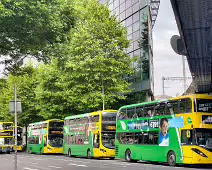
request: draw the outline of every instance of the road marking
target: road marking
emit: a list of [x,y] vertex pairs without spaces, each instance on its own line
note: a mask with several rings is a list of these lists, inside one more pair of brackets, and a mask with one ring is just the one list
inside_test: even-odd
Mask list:
[[3,158],[0,159],[4,160],[8,160],[9,159]]
[[32,170],[37,170],[39,169],[34,169],[26,167],[26,168],[23,169]]
[[126,166],[127,164],[127,166],[132,164],[126,163],[111,163],[117,165],[122,165]]
[[51,166],[47,166],[51,168],[61,169],[63,167]]
[[37,164],[39,163],[33,162],[29,162],[28,163],[33,164]]
[[71,164],[67,164],[70,165],[82,167],[89,167],[87,165],[83,165],[75,164],[69,163]]

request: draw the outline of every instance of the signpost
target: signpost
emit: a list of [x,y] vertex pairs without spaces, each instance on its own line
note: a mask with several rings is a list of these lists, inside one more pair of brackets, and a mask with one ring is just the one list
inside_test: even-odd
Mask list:
[[17,88],[15,83],[14,92],[14,100],[11,100],[10,103],[10,113],[14,113],[15,121],[15,162],[14,160],[15,164],[15,170],[17,170],[17,113],[21,113],[22,112],[21,105],[21,101],[19,100],[17,100]]

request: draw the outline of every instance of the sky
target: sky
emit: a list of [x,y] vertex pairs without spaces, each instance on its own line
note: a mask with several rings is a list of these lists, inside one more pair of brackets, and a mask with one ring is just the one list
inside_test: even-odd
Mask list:
[[[183,75],[182,56],[179,55],[174,52],[170,44],[170,40],[173,35],[179,35],[179,34],[174,16],[174,15],[170,1],[171,0],[161,0],[158,14],[156,22],[153,29],[153,40],[154,74],[154,94],[157,95],[162,95],[162,77],[182,77]],[[183,81],[173,81],[169,80],[165,81],[165,94],[168,95],[175,97],[173,96],[179,95],[183,93]],[[191,77],[191,75],[188,67],[187,60],[186,63],[186,77]],[[192,80],[186,80],[187,88],[190,84]]]

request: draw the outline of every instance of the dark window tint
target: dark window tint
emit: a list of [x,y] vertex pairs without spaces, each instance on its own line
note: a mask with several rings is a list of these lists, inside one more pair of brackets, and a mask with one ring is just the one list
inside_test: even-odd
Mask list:
[[190,98],[185,98],[187,99],[183,99],[179,101],[180,103],[180,108],[179,113],[191,113],[192,107],[192,103]]
[[195,107],[194,106],[195,112],[199,112],[212,113],[212,100],[210,99],[196,99],[196,104],[194,101]]
[[118,135],[118,139],[121,144],[137,144],[154,145],[158,145],[158,132],[146,132],[144,133],[119,133]]
[[[182,130],[181,133],[181,143],[184,145],[192,145],[192,141],[193,137],[192,130]],[[190,134],[190,136],[187,135]]]

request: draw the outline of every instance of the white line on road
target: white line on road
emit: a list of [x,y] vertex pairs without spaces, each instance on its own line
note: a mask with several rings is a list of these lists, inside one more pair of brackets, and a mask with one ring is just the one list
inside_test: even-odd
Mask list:
[[3,158],[0,159],[4,160],[8,160],[9,159]]
[[51,168],[61,169],[62,167],[51,166],[47,166]]
[[89,167],[87,165],[83,165],[75,164],[69,163],[71,164],[67,164],[70,165],[82,167]]
[[122,165],[126,166],[127,165],[132,165],[128,163],[111,163],[117,165]]
[[28,163],[33,164],[37,164],[39,163],[33,162],[29,162]]
[[26,167],[23,169],[30,170],[36,170],[38,169],[34,169]]

